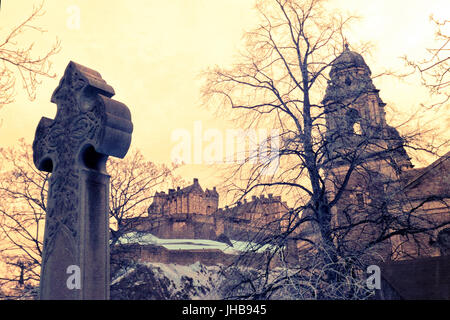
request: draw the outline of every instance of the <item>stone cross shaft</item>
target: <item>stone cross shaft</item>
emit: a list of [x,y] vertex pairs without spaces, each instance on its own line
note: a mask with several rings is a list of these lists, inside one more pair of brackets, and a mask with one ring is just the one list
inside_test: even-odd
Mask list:
[[106,163],[108,156],[123,158],[129,149],[133,128],[130,111],[123,103],[111,99],[115,90],[105,82],[99,73],[76,63],[70,61],[58,86],[52,95],[51,102],[57,104],[57,112],[54,120],[44,117],[39,121],[33,144],[33,160],[38,170],[52,172],[49,183],[40,284],[40,299],[108,299],[110,279],[109,268],[109,189],[110,176],[106,172]]

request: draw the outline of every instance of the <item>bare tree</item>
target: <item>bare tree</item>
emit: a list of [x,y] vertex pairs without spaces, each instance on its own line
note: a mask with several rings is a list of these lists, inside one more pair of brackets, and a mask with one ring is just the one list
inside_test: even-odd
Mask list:
[[435,26],[435,35],[436,47],[426,49],[427,53],[427,57],[419,61],[412,60],[406,56],[402,57],[407,67],[411,69],[410,74],[419,73],[421,80],[423,86],[427,88],[432,96],[437,96],[439,100],[431,106],[437,106],[442,105],[448,102],[450,98],[450,93],[449,89],[450,83],[450,36],[448,33],[449,20],[438,20],[432,16],[430,16],[430,20]]
[[40,82],[40,78],[45,77],[55,78],[55,74],[50,73],[51,67],[50,58],[59,52],[60,48],[60,42],[56,41],[54,45],[43,55],[39,55],[35,48],[35,42],[27,43],[22,43],[21,36],[33,32],[42,33],[46,31],[34,24],[36,19],[45,14],[43,10],[43,2],[38,6],[33,8],[31,15],[5,35],[1,37],[0,42],[0,108],[5,104],[13,103],[17,77],[21,80],[23,88],[27,93],[30,100],[34,100],[36,95],[36,89]]
[[[245,160],[235,166],[227,187],[236,191],[239,201],[248,194],[268,192],[282,194],[290,198],[292,208],[283,213],[272,217],[261,230],[240,260],[245,261],[259,257],[256,262],[240,264],[252,265],[258,272],[243,272],[231,291],[228,285],[228,296],[260,299],[278,296],[280,292],[291,292],[290,298],[367,298],[372,292],[365,287],[365,267],[371,263],[389,260],[392,246],[396,246],[399,237],[435,237],[437,230],[447,225],[449,221],[437,221],[420,213],[420,207],[432,201],[440,201],[444,207],[449,208],[445,198],[430,197],[411,203],[400,177],[412,167],[406,148],[433,152],[437,149],[423,147],[420,130],[412,129],[401,136],[397,130],[386,123],[383,102],[372,82],[373,75],[361,55],[351,50],[344,36],[347,26],[352,19],[326,9],[326,1],[263,0],[256,3],[261,17],[261,25],[246,34],[246,47],[239,60],[232,69],[214,68],[207,71],[203,95],[205,104],[215,106],[224,111],[232,109],[232,114],[247,128],[274,128],[280,131],[277,136],[260,142],[258,150],[247,153]],[[266,258],[262,260],[256,252],[264,246],[268,247]],[[299,252],[300,258],[287,258],[294,252]],[[279,168],[275,171],[269,169],[275,164]]]
[[[34,166],[31,146],[22,139],[16,148],[0,149],[0,231],[0,253],[6,265],[0,277],[0,286],[15,286],[25,289],[32,287],[39,281],[48,187],[48,181],[51,175],[38,170]],[[110,158],[107,164],[107,171],[111,175],[110,194],[110,206],[111,246],[127,230],[129,218],[142,216],[146,214],[156,188],[163,186],[182,183],[181,179],[174,174],[175,167],[168,167],[164,165],[158,165],[146,160],[139,150],[135,150],[122,160]],[[17,291],[17,295],[26,293]]]
[[8,269],[0,278],[0,284],[15,284],[22,286],[39,281],[39,267],[41,259],[46,205],[46,199],[48,188],[48,179],[49,175],[36,169],[32,161],[31,147],[21,139],[18,148],[1,149],[0,196],[1,200],[0,207],[0,227],[2,232],[0,238],[0,252],[6,264]]

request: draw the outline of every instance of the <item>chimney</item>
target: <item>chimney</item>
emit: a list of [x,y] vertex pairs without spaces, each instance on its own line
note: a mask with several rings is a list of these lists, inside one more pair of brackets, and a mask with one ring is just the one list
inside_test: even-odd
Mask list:
[[271,193],[269,193],[268,196],[269,199],[272,199],[273,198],[273,194]]
[[198,178],[194,178],[193,181],[194,184],[197,185],[198,185]]
[[178,191],[180,191],[180,187],[178,185],[177,190]]

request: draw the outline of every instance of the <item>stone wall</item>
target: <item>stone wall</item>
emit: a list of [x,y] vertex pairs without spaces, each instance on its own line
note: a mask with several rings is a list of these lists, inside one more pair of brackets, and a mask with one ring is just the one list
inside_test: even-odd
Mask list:
[[218,235],[216,232],[216,224],[213,216],[208,216],[200,214],[175,214],[168,216],[164,216],[159,219],[144,218],[135,219],[135,221],[130,224],[130,229],[132,230],[150,233],[160,238],[167,239],[206,239],[215,240]]
[[391,262],[380,265],[382,281],[381,286],[381,290],[376,290],[377,295],[375,299],[383,299],[387,300],[391,299],[420,300],[450,300],[450,273],[447,271],[450,270],[450,256],[442,256],[436,257],[416,259],[411,261],[403,261]]
[[404,204],[402,208],[404,212],[415,212],[418,217],[420,225],[424,228],[443,225],[437,229],[428,231],[412,236],[397,236],[392,239],[392,244],[396,254],[395,260],[439,256],[443,254],[442,244],[438,243],[438,234],[450,226],[444,224],[450,221],[450,153],[446,154],[428,166],[423,168],[413,169],[404,173],[403,181],[404,193],[407,200]]

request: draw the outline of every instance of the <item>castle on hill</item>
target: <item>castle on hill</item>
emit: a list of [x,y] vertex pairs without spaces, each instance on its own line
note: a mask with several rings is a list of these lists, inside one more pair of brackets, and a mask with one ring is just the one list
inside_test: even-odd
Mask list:
[[194,178],[192,184],[184,188],[170,189],[166,192],[156,192],[152,203],[148,209],[148,216],[134,219],[132,223],[133,229],[137,231],[150,233],[160,238],[183,239],[208,239],[213,240],[226,239],[250,241],[254,240],[266,232],[279,232],[283,226],[283,215],[287,213],[289,209],[286,203],[282,201],[280,196],[273,196],[273,194],[254,196],[249,200],[245,199],[232,206],[219,207],[219,195],[216,188],[203,190],[197,178]]

